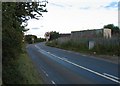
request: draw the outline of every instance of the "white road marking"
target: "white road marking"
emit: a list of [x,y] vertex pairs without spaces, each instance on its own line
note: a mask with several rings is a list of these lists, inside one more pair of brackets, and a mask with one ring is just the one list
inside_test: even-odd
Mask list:
[[78,55],[81,53],[74,53]]
[[120,78],[117,77],[106,73],[103,73],[103,74],[112,78],[117,79],[119,80]]
[[47,73],[43,70],[43,71],[45,74]]
[[43,72],[45,71],[41,68],[41,69]]
[[62,57],[62,59],[67,60],[67,58]]
[[92,70],[85,67],[79,65],[68,60],[66,60],[62,58],[50,53],[51,55],[60,59],[74,65],[75,66],[76,66],[83,69],[95,74],[103,77],[107,79],[111,80],[115,82],[120,83],[119,81],[107,76],[106,76],[102,74]]
[[66,51],[71,53],[73,51]]
[[43,73],[44,72],[47,77],[48,75],[43,69]]
[[49,53],[51,52],[46,52]]
[[47,77],[48,75],[42,68],[43,73],[44,72]]
[[113,78],[100,73],[85,67],[79,65],[70,61],[55,55],[51,53],[46,52],[46,51],[39,48],[38,46],[34,46],[39,49],[41,50],[39,51],[43,51],[43,53],[47,53],[59,59],[71,64],[75,66],[83,69],[95,74],[110,80],[116,82],[116,83],[120,83],[119,81]]
[[112,78],[104,75],[95,71],[92,70],[87,68],[74,63],[69,61],[67,61],[67,62],[72,64],[78,67],[88,71],[95,74],[103,77],[107,79],[111,80],[115,82],[120,83],[119,81]]
[[81,55],[84,56],[88,56],[86,55]]
[[48,76],[47,72],[46,75],[47,76]]
[[62,50],[65,51],[67,50]]
[[52,81],[51,80],[52,84],[56,84],[54,83],[56,82]]

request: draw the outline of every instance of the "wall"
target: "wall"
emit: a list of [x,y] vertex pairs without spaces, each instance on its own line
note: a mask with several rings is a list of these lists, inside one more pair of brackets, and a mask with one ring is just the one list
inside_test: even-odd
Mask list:
[[98,29],[94,30],[89,30],[77,31],[73,31],[71,32],[71,36],[73,39],[76,38],[102,38],[103,37],[102,33],[103,35],[103,30],[101,29]]
[[103,28],[101,29],[96,29],[90,30],[76,31],[72,31],[71,33],[71,37],[72,39],[81,38],[111,38],[111,29]]
[[103,31],[104,38],[111,38],[111,29],[104,28],[104,33]]

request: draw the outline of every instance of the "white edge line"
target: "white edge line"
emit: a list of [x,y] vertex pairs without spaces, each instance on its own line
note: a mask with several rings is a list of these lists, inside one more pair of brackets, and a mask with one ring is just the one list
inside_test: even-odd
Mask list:
[[65,61],[78,67],[88,71],[100,76],[101,76],[107,79],[111,80],[115,82],[120,83],[119,81],[112,78],[104,75],[95,71],[92,70],[79,65],[67,60],[61,58],[55,55],[50,53],[51,55]]
[[103,73],[103,74],[113,78],[116,79],[118,79],[119,81],[120,78],[117,77],[106,73]]
[[120,83],[119,81],[112,78],[104,75],[95,71],[92,70],[84,67],[76,64],[69,61],[67,61],[67,62],[72,64],[78,67],[88,71],[100,76],[101,76],[107,79],[111,80],[115,82]]
[[81,55],[86,57],[88,55]]
[[47,73],[43,70],[43,71],[45,74]]
[[56,82],[52,81],[51,80],[52,84],[56,84],[54,83]]
[[47,77],[48,75],[42,68],[43,73],[44,72]]
[[47,72],[46,75],[47,76],[48,76]]
[[69,60],[67,58],[63,57],[62,58],[62,59],[67,60]]
[[49,53],[51,52],[46,52]]
[[[64,59],[51,53],[49,53],[45,51],[43,51],[55,57],[57,57],[57,58],[67,62],[71,64],[73,64],[73,65],[88,71],[95,74],[110,80],[115,82],[120,83],[119,81],[112,78],[104,75],[102,74],[87,68],[79,65],[70,61]],[[36,44],[35,47],[37,47],[38,49],[38,47]],[[39,48],[41,51],[42,49]],[[54,83],[54,82],[53,81],[53,83]]]

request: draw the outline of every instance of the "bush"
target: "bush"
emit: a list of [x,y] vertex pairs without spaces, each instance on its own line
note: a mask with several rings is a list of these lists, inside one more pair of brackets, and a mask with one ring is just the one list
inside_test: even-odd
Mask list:
[[58,47],[59,48],[71,50],[78,51],[83,51],[88,50],[88,48],[87,44],[83,43],[78,43],[71,40],[61,43],[60,43],[56,40],[52,40],[54,41],[50,41],[45,44],[52,47]]
[[96,54],[100,54],[111,55],[115,55],[120,56],[120,52],[119,54],[120,50],[120,45],[116,45],[106,44],[95,44],[94,48],[90,50],[88,48],[88,43],[86,42],[78,42],[71,40],[61,43],[57,43],[59,42],[56,40],[48,42],[47,41],[46,45],[54,47],[56,47],[64,49],[71,50],[79,52],[89,53],[93,54],[93,52],[96,52]]
[[119,56],[120,54],[119,55],[120,47],[119,45],[102,45],[98,44],[96,45],[95,45],[93,49],[90,51],[94,51],[98,54],[102,54],[115,55]]
[[3,85],[10,84],[41,84],[43,83],[42,79],[41,79],[39,74],[36,69],[33,65],[32,61],[30,60],[26,53],[23,54],[22,53],[18,59],[8,59],[10,60],[6,63],[8,64],[3,64],[2,75],[3,75],[2,77]]
[[54,47],[58,47],[58,42],[55,40],[51,41],[46,42],[46,45],[49,46]]

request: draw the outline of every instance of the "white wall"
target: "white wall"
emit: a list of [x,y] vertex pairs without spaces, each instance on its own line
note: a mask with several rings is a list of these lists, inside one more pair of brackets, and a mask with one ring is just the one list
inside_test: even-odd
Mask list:
[[103,30],[103,36],[106,38],[111,38],[111,29],[105,28]]

